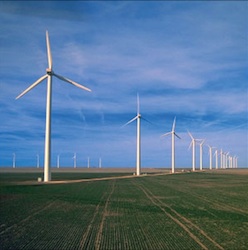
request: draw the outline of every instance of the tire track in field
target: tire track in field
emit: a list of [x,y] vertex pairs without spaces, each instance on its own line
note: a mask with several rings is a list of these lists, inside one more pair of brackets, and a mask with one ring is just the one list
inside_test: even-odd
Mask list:
[[[98,204],[95,209],[93,216],[88,226],[86,231],[83,235],[82,239],[80,243],[79,249],[90,249],[92,248],[90,242],[91,237],[92,239],[92,233],[94,229],[95,223],[97,216],[99,216],[100,210],[100,206],[102,202],[105,198],[106,196],[106,192],[103,192],[102,196]],[[112,186],[111,194],[112,194],[114,189]],[[107,198],[107,202],[109,200],[110,196]],[[106,204],[105,202],[105,206],[106,208]],[[99,230],[98,231],[99,233]]]
[[17,227],[22,224],[25,223],[32,218],[38,214],[51,207],[56,201],[55,199],[53,202],[51,202],[47,205],[41,209],[35,212],[24,219],[20,221],[17,223],[16,223],[0,232],[0,236],[1,235],[16,227]]
[[[154,196],[151,191],[147,189],[143,186],[141,184],[139,185],[136,183],[133,184],[137,186],[137,187],[141,189],[143,192],[150,200],[154,205],[158,207],[170,218],[183,229],[188,233],[190,237],[204,249],[208,250],[208,247],[204,245],[201,241],[196,235],[192,233],[189,227],[189,225],[194,228],[202,235],[212,243],[216,247],[219,249],[223,250],[225,249],[221,246],[206,234],[203,230],[186,218],[173,209],[168,205],[163,202]],[[163,208],[165,207],[171,211],[169,212],[167,211]],[[183,220],[186,224],[182,223],[179,219]]]
[[[185,191],[185,189],[175,188],[173,185],[173,188],[188,195],[190,193],[191,196],[206,202],[212,205],[217,208],[220,208],[222,211],[224,207],[225,208],[228,210],[234,211],[238,212],[242,214],[248,214],[248,211],[235,207],[219,201],[215,201],[207,199],[205,197],[195,193],[192,193],[192,189],[191,192]],[[170,184],[169,186],[171,187]]]
[[101,219],[100,227],[98,231],[95,243],[95,249],[99,250],[100,249],[100,245],[102,236],[103,228],[106,217],[108,213],[107,212],[109,202],[110,198],[112,195],[114,191],[115,186],[115,182],[114,180],[111,188],[111,192],[110,192],[105,204],[104,209],[102,216],[102,221]]
[[217,208],[220,208],[222,211],[224,207],[225,209],[238,212],[242,214],[248,214],[248,211],[235,207],[226,204],[218,201],[212,201],[200,195],[195,194],[191,194],[191,195],[204,201],[207,203],[211,204],[212,205]]

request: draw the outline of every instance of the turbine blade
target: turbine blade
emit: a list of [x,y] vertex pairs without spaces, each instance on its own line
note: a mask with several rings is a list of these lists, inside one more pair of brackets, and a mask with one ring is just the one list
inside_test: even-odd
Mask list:
[[192,140],[188,148],[188,150],[192,147],[193,143],[193,140]]
[[176,117],[175,117],[173,122],[172,131],[175,131],[176,119]]
[[174,132],[174,134],[177,138],[181,139],[181,137]]
[[200,146],[202,144],[202,140],[204,139],[195,139],[197,145],[197,142]]
[[71,84],[77,87],[85,90],[91,92],[91,89],[88,88],[73,81],[69,79],[54,73],[52,74],[61,80]]
[[40,83],[46,78],[49,76],[47,74],[45,75],[40,78],[35,82],[31,85],[19,95],[15,98],[18,99],[24,95]]
[[140,104],[139,95],[137,92],[137,114],[140,114]]
[[141,119],[151,124],[151,125],[155,125],[154,124],[142,116],[141,115]]
[[129,124],[136,120],[138,117],[139,116],[135,116],[135,117],[123,125],[122,127],[124,127]]
[[194,140],[194,139],[191,133],[188,131],[188,133],[192,140]]
[[167,132],[169,133],[166,133],[160,136],[162,137],[167,136],[173,133],[171,132]]
[[46,37],[47,51],[48,61],[48,65],[49,69],[52,69],[52,58],[50,44],[48,31],[46,31]]

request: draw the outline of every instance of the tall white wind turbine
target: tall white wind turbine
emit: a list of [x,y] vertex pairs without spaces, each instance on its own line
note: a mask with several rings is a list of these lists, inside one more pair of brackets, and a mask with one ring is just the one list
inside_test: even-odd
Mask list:
[[210,156],[209,161],[209,169],[212,170],[212,149],[216,147],[210,147],[212,146],[208,145],[209,149],[209,158]]
[[176,118],[175,116],[172,127],[172,131],[164,134],[161,136],[166,136],[171,134],[172,140],[172,145],[171,143],[172,148],[171,153],[172,154],[171,157],[171,170],[173,174],[175,171],[175,136],[179,138],[180,140],[181,138],[176,134],[175,129],[176,122]]
[[231,153],[227,152],[225,154],[225,168],[228,168],[228,155]]
[[221,148],[220,155],[220,167],[222,170],[223,166],[223,151]]
[[90,168],[90,158],[88,156],[87,161],[87,168]]
[[13,168],[17,167],[16,166],[16,155],[17,154],[13,153]]
[[140,127],[141,123],[140,122],[141,118],[140,109],[139,96],[137,93],[137,115],[132,119],[122,126],[125,126],[131,123],[136,120],[137,120],[137,141],[136,158],[136,175],[139,176],[141,171],[141,132]]
[[205,141],[205,139],[201,140],[202,139],[197,139],[201,141],[199,145],[200,145],[200,170],[204,169],[203,168],[203,145]]
[[60,155],[57,155],[57,168],[61,167],[60,166]]
[[195,150],[196,152],[196,140],[188,130],[188,133],[191,139],[191,142],[189,148],[192,147],[192,171],[195,171],[196,161]]
[[238,168],[238,156],[235,156],[235,168]]
[[39,161],[39,154],[35,155],[37,156],[37,168],[39,168],[39,164],[40,166]]
[[218,149],[216,149],[214,154],[215,158],[215,168],[218,169]]
[[52,57],[48,31],[46,31],[46,41],[47,49],[48,63],[48,67],[46,70],[46,74],[41,77],[18,96],[17,95],[16,100],[28,92],[35,87],[40,83],[47,78],[47,92],[46,113],[46,120],[45,141],[44,163],[44,182],[47,182],[51,180],[51,112],[52,90],[52,77],[54,76],[60,79],[61,80],[71,84],[77,87],[87,91],[91,91],[90,89],[75,82],[65,77],[59,75],[55,73],[52,69]]
[[74,164],[74,168],[76,168],[77,162],[77,156],[75,152],[74,155],[72,159],[73,159]]

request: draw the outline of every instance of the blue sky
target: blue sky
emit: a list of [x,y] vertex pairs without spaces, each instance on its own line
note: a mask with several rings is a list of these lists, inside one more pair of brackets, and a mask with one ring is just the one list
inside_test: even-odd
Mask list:
[[[140,97],[140,107],[142,116],[153,123],[142,122],[142,167],[169,167],[171,163],[171,137],[160,137],[171,130],[173,119],[177,117],[176,131],[182,139],[176,141],[176,167],[191,167],[191,152],[188,148],[190,141],[187,129],[197,138],[207,138],[205,143],[239,157],[239,166],[248,167],[248,91],[247,86],[248,72],[247,37],[248,25],[248,3],[244,1],[184,1],[98,1],[42,2],[0,1],[0,38],[0,59],[0,166],[12,166],[12,153],[16,153],[16,167],[29,166],[36,166],[36,155],[40,154],[40,165],[43,165],[46,95],[46,80],[17,101],[15,97],[45,73],[47,62],[45,31],[49,31],[54,71],[92,89],[92,93],[86,92],[53,77],[52,138],[52,166],[56,166],[56,158],[59,153],[61,166],[73,166],[73,153],[77,153],[78,166],[86,166],[88,156],[92,166],[97,166],[101,156],[103,167],[134,167],[136,160],[136,122],[122,128],[125,123],[136,115],[136,96],[138,91]],[[209,166],[208,149],[205,145],[203,158],[205,167]],[[197,169],[199,166],[199,150],[197,146]]]

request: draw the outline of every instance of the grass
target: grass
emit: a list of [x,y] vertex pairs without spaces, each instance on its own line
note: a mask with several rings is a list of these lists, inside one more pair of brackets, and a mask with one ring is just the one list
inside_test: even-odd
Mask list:
[[[17,174],[1,174],[0,181],[0,235],[1,249],[248,249],[248,201],[247,197],[248,189],[248,173],[242,174],[213,171],[214,172],[191,173],[157,176],[148,176],[140,178],[120,179],[65,184],[47,185],[26,185],[25,181],[38,177],[35,172],[29,175]],[[78,174],[66,173],[58,174],[52,177],[58,179],[92,178],[111,174],[95,173],[82,173]],[[18,185],[14,185],[14,181],[18,181]]]

